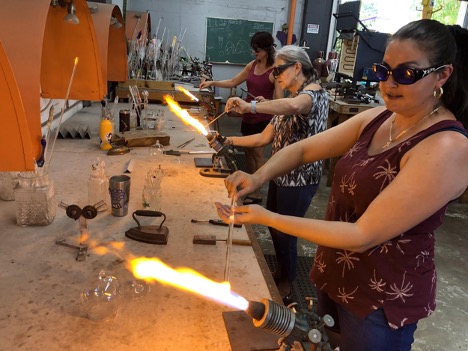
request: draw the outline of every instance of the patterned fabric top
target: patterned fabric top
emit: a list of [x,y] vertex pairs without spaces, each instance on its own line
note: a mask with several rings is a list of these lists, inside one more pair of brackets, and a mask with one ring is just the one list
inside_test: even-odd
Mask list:
[[[336,302],[341,304],[355,314],[363,318],[376,309],[383,308],[390,326],[395,329],[430,315],[435,310],[436,274],[434,260],[434,230],[441,225],[447,204],[425,220],[406,232],[392,239],[362,253],[319,246],[314,261],[310,277],[317,287],[325,292]],[[442,121],[393,147],[371,157],[368,153],[368,146],[378,128],[393,112],[385,111],[366,126],[356,144],[337,162],[326,216],[327,220],[356,222],[376,196],[397,177],[401,160],[405,153],[426,137],[438,131],[455,126],[463,128],[460,122],[452,121]]]
[[[254,71],[258,61],[254,61],[246,81],[247,88],[248,92],[255,96],[262,96],[266,99],[272,100],[275,88],[275,84],[269,81],[269,76],[273,69],[273,67],[260,75],[256,75]],[[271,120],[272,116],[273,115],[261,113],[252,114],[248,113],[242,115],[242,122],[249,124],[253,124]],[[245,101],[249,102],[254,99],[248,94]]]
[[[328,108],[328,93],[323,89],[319,90],[305,90],[298,93],[300,94],[306,94],[310,96],[312,100],[312,107],[310,111],[307,115],[275,115],[271,121],[274,129],[274,138],[272,144],[272,155],[289,145],[321,132],[325,130],[327,126]],[[309,164],[303,165],[295,169],[291,172],[283,176],[274,179],[275,184],[279,186],[302,186],[319,183],[322,172],[322,161],[318,161]]]

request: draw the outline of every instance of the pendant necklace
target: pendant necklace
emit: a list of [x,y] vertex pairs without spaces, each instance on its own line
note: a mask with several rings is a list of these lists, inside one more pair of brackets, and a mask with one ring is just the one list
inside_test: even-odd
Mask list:
[[382,146],[382,149],[387,148],[392,143],[397,140],[406,133],[410,130],[414,128],[421,123],[421,122],[429,117],[438,111],[442,106],[439,106],[433,110],[428,114],[422,118],[417,122],[413,125],[399,133],[393,140],[392,135],[392,130],[396,119],[396,115],[394,118],[392,122],[391,123],[389,131],[389,136],[388,140],[384,146]]

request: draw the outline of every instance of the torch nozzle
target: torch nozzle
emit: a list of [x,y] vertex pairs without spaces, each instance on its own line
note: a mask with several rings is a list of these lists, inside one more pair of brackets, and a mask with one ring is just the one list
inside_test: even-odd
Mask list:
[[265,314],[266,308],[265,304],[261,302],[255,301],[249,301],[249,303],[248,307],[245,311],[249,316],[256,320],[261,320]]
[[213,136],[213,134],[210,134],[206,135],[207,141],[208,139],[209,146],[215,150],[218,154],[224,147],[224,144],[223,144],[226,138],[220,135],[216,132]]

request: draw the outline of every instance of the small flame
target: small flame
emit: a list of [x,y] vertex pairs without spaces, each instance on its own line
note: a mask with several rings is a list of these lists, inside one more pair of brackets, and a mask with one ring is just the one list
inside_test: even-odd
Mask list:
[[163,283],[169,284],[178,288],[195,293],[232,307],[243,310],[247,309],[249,304],[246,299],[231,291],[229,282],[217,283],[205,277],[199,273],[189,268],[182,268],[174,269],[168,266],[156,258],[138,258],[131,260],[132,271],[136,278],[147,280],[155,279]]
[[164,95],[163,98],[168,105],[171,111],[175,113],[178,117],[182,118],[184,122],[193,126],[198,130],[205,136],[207,136],[208,132],[200,121],[190,115],[187,110],[182,109],[178,104],[177,102],[172,99],[169,95]]
[[198,101],[200,100],[186,89],[180,86],[177,86],[177,89],[182,92],[189,97],[194,101]]
[[113,253],[122,252],[124,248],[125,244],[124,242],[119,242],[115,241],[117,242],[111,242],[104,244],[103,244],[96,242],[92,242],[90,243],[90,247],[96,254],[101,255],[101,256],[109,253]]
[[78,57],[75,57],[74,63],[75,67],[78,63],[79,59]]

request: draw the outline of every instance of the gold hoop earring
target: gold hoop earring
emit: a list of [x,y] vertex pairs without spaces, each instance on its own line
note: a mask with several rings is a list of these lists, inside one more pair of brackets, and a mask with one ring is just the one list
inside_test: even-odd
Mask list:
[[442,87],[439,88],[435,90],[434,89],[433,95],[435,98],[440,99],[443,95],[444,92]]

